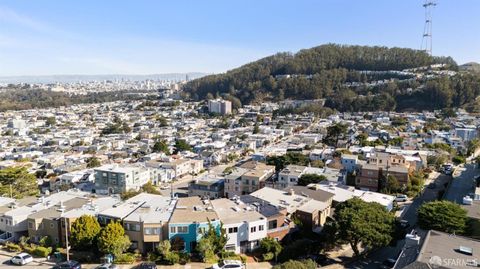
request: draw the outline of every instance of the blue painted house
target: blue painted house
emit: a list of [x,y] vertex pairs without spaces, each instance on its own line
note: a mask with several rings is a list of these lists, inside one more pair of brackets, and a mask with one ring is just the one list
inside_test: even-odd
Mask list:
[[168,225],[168,237],[171,243],[173,249],[181,250],[189,253],[195,250],[197,243],[202,237],[203,233],[209,229],[209,222],[219,233],[220,229],[220,221],[217,214],[208,200],[201,200],[200,197],[194,196],[195,197],[179,198]]

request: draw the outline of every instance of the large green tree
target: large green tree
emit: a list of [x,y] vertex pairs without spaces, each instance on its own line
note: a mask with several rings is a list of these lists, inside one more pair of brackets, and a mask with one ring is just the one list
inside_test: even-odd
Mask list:
[[77,219],[72,223],[70,231],[70,242],[72,245],[72,247],[78,250],[90,250],[95,246],[97,238],[101,230],[100,225],[97,220],[94,216],[87,215],[83,215]]
[[93,156],[94,157],[91,157],[86,160],[87,166],[87,168],[93,168],[101,166],[101,162],[100,161],[97,157]]
[[157,140],[154,144],[152,150],[154,152],[162,152],[168,155],[170,155],[170,152],[168,144],[165,140]]
[[325,144],[336,147],[338,143],[339,139],[345,136],[348,129],[347,125],[339,123],[327,127],[327,134],[323,141]]
[[361,255],[360,246],[367,250],[375,247],[380,247],[388,245],[395,230],[395,218],[393,213],[387,211],[384,206],[373,202],[366,202],[358,198],[353,198],[337,205],[332,219],[328,220],[335,222],[327,224],[332,228],[335,228],[335,238],[337,242],[345,242],[349,243],[356,256]]
[[183,151],[191,151],[192,149],[192,148],[188,142],[186,140],[182,139],[177,139],[174,146],[175,148],[175,153],[177,153]]
[[37,181],[35,175],[28,172],[27,168],[23,167],[13,167],[0,170],[0,194],[3,196],[9,196],[11,195],[15,198],[21,198],[27,196],[33,196],[38,194],[39,192]]
[[310,174],[304,174],[302,175],[301,175],[298,181],[298,185],[305,186],[306,186],[313,183],[318,183],[327,179],[324,175]]
[[464,231],[466,227],[467,218],[467,214],[466,210],[459,205],[449,201],[434,201],[423,204],[418,210],[418,222],[419,226],[423,229],[430,229],[437,230],[449,233],[460,233]]
[[102,228],[102,229],[98,237],[98,248],[101,252],[106,254],[110,253],[116,256],[120,255],[124,252],[130,247],[131,243],[128,236],[125,233],[124,229],[120,223],[114,221],[109,223],[106,227]]

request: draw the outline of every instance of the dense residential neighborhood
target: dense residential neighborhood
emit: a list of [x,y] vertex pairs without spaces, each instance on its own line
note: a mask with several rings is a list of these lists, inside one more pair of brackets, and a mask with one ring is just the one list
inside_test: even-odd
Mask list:
[[[433,201],[444,197],[462,169],[472,170],[480,149],[478,129],[480,119],[460,109],[448,116],[442,111],[408,113],[390,112],[335,113],[325,117],[310,113],[297,114],[277,113],[282,108],[273,102],[246,106],[232,110],[230,101],[218,99],[205,102],[187,102],[174,99],[179,88],[174,84],[167,87],[173,91],[159,90],[159,100],[118,101],[106,103],[77,105],[52,109],[9,111],[1,113],[1,178],[14,174],[15,180],[4,184],[0,222],[1,242],[9,249],[28,249],[23,241],[29,240],[32,251],[44,248],[45,257],[53,258],[49,251],[65,255],[67,245],[81,222],[89,218],[103,229],[118,224],[128,242],[115,247],[115,259],[128,263],[140,258],[155,259],[164,264],[184,263],[190,260],[211,263],[226,255],[256,262],[286,260],[299,248],[322,265],[355,263],[360,252],[367,256],[397,240],[398,252],[407,253],[410,245],[418,246],[419,255],[410,256],[407,263],[396,252],[389,259],[394,263],[416,264],[424,262],[423,254],[432,242],[431,237],[446,231],[438,228],[430,231],[405,216],[416,210],[415,205],[431,188],[439,188]],[[331,230],[340,228],[341,214],[348,201],[359,206],[378,205],[383,217],[393,220],[391,234],[385,243],[359,240],[354,245],[341,243],[351,239],[340,239],[342,232]],[[471,220],[465,223],[461,232],[478,236],[478,204],[480,191],[468,187],[462,195],[461,206]],[[102,257],[85,251],[96,245],[79,246],[72,241],[70,254],[83,262]],[[454,236],[469,246],[471,238]],[[357,218],[367,217],[363,211],[359,209]],[[102,254],[113,254],[112,250],[99,250]],[[295,100],[295,106],[302,106],[302,100]],[[445,184],[439,183],[439,178],[447,178]],[[278,244],[274,253],[271,244]]]
[[0,7],[0,268],[107,269],[461,269],[480,268],[480,56],[479,19],[480,1],[417,0],[413,1],[278,1],[171,1],[137,0],[70,1],[3,0]]

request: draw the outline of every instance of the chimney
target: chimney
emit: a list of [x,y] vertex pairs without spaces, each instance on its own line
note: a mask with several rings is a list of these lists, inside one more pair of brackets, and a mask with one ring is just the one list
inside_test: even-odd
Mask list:
[[295,194],[294,190],[292,189],[289,190],[289,195],[292,196]]

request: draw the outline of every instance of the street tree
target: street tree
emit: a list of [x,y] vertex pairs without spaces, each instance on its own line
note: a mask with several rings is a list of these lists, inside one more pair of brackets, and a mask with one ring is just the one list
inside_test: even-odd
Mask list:
[[418,223],[421,228],[428,230],[432,229],[449,233],[460,233],[464,231],[466,227],[467,218],[467,214],[466,210],[459,205],[449,201],[434,201],[426,203],[419,207],[418,212]]
[[387,211],[385,207],[377,203],[371,202],[366,202],[358,198],[353,198],[337,205],[335,211],[333,218],[328,220],[336,223],[328,225],[332,227],[336,227],[336,233],[335,237],[337,243],[346,242],[350,244],[355,255],[357,256],[361,254],[360,247],[367,249],[371,249],[375,247],[380,247],[388,245],[392,239],[392,235],[395,230],[395,218],[393,214]]
[[112,254],[116,256],[120,255],[124,252],[130,247],[131,243],[128,236],[125,233],[123,226],[118,222],[112,221],[105,227],[101,231],[98,237],[98,250],[105,254]]
[[90,215],[83,215],[77,219],[72,223],[70,231],[70,241],[74,249],[81,250],[89,250],[96,245],[95,244],[98,236],[101,230],[100,225],[95,217]]

